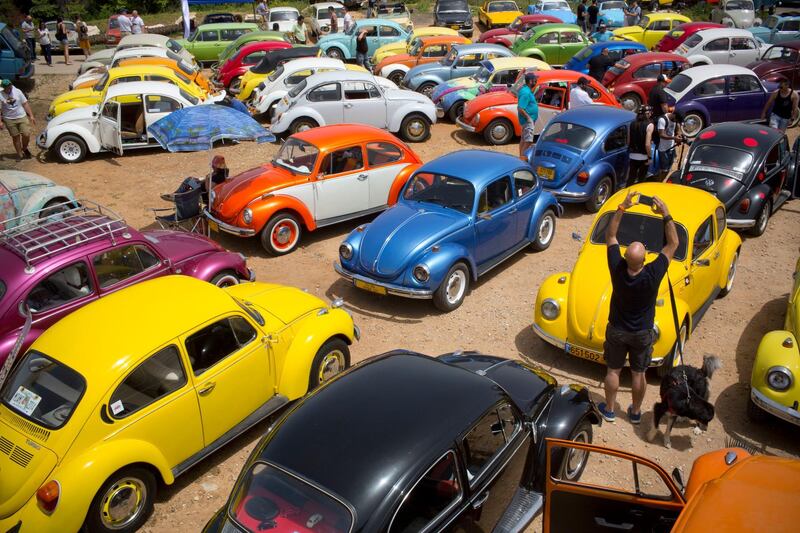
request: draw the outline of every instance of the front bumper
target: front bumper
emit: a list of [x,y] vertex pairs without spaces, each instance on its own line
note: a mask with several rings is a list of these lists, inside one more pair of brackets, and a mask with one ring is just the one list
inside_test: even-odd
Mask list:
[[472,133],[476,132],[476,128],[475,127],[468,124],[462,120],[463,115],[459,117],[458,117],[456,121],[456,124],[463,129],[467,131]]
[[776,417],[798,426],[800,426],[800,412],[797,410],[774,401],[767,397],[755,388],[751,388],[751,400],[760,408]]
[[581,201],[585,200],[589,198],[590,194],[589,192],[574,192],[561,190],[549,189],[545,187],[545,190],[549,191],[552,195],[559,199],[562,199],[568,201],[572,200],[577,201]]
[[432,299],[433,291],[426,289],[415,289],[393,284],[378,281],[367,277],[352,273],[344,269],[338,261],[334,261],[333,266],[336,272],[345,279],[354,283],[358,281],[369,284],[382,287],[386,289],[387,294],[414,299]]
[[726,223],[729,228],[736,229],[748,229],[754,227],[756,223],[756,219],[735,219],[727,218]]
[[250,228],[243,228],[226,223],[218,219],[211,215],[210,211],[207,208],[203,210],[203,216],[210,222],[218,226],[219,230],[234,235],[244,237],[249,237],[255,235],[256,231]]

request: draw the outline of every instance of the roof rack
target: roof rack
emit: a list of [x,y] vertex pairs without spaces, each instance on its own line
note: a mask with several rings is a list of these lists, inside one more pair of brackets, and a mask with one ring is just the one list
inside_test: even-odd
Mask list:
[[110,237],[114,245],[118,234],[125,238],[131,237],[127,232],[128,227],[123,218],[107,208],[90,201],[80,200],[64,202],[0,222],[0,227],[8,229],[0,229],[0,245],[5,246],[22,258],[26,264],[26,273],[34,272],[33,263],[91,241]]

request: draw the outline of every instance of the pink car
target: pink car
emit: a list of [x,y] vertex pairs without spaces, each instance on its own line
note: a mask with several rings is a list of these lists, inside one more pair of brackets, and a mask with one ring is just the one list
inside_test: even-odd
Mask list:
[[293,46],[290,43],[282,41],[260,41],[247,44],[240,49],[237,53],[223,64],[215,74],[214,78],[216,82],[222,85],[227,89],[235,79],[238,85],[238,79],[246,73],[252,66],[256,65],[263,59],[267,52],[274,50],[290,48]]
[[498,44],[510,48],[519,37],[531,28],[544,23],[562,23],[562,20],[556,17],[547,15],[521,15],[515,19],[513,23],[504,28],[498,28],[481,33],[477,41],[478,43]]

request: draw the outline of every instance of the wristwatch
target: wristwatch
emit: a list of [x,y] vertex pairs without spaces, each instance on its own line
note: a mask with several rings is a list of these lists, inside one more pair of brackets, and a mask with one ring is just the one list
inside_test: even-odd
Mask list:
[[663,219],[664,224],[669,223],[667,222],[673,221],[673,217],[670,215],[666,215]]

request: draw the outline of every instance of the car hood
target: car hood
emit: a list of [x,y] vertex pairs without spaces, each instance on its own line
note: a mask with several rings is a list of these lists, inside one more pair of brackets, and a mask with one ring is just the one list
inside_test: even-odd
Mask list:
[[733,20],[737,23],[737,27],[745,27],[749,28],[752,25],[755,18],[755,12],[748,10],[736,10],[732,11],[726,11],[725,15]]
[[54,99],[51,104],[51,108],[66,102],[73,101],[95,100],[99,98],[100,94],[91,87],[86,87],[88,88],[76,89],[61,94]]
[[441,22],[447,24],[463,23],[464,22],[471,19],[471,14],[466,11],[453,11],[441,12],[441,11],[436,13],[436,18]]
[[419,65],[412,67],[407,74],[407,79],[410,79],[416,76],[424,75],[430,72],[436,73],[440,73],[445,72],[450,70],[450,67],[446,67],[439,62],[433,62]]
[[77,107],[63,112],[53,118],[48,122],[46,127],[49,128],[59,125],[73,122],[94,120],[99,110],[99,105],[86,105],[88,106]]
[[291,323],[311,312],[328,306],[323,300],[300,289],[281,285],[258,282],[239,284],[225,289],[232,296],[256,305],[261,310],[272,315],[285,324]]
[[742,182],[728,175],[711,171],[695,171],[685,174],[690,177],[687,181],[685,178],[683,184],[709,192],[714,195],[725,205],[726,209],[732,208],[746,188]]
[[468,123],[473,118],[475,114],[480,112],[485,109],[495,106],[517,104],[517,99],[510,91],[493,91],[478,95],[466,104],[463,113],[463,120]]
[[501,38],[509,35],[513,35],[519,32],[512,31],[507,28],[498,28],[481,33],[478,42],[485,42],[489,39],[496,38]]
[[639,26],[627,26],[613,30],[613,35],[617,37],[632,39],[635,37],[639,36],[643,33],[643,29]]
[[763,79],[770,75],[779,74],[785,71],[791,71],[794,64],[778,60],[770,60],[768,61],[756,61],[746,65],[746,68],[750,69],[761,79]]
[[536,144],[531,164],[532,168],[536,172],[538,167],[548,168],[554,170],[554,179],[551,181],[544,181],[548,188],[560,188],[570,180],[582,163],[582,157],[583,153],[576,153],[571,150],[563,148],[557,144],[552,142],[544,142]]
[[442,98],[442,97],[451,92],[463,89],[469,89],[477,87],[478,83],[477,81],[471,77],[462,77],[449,80],[435,87],[431,94],[431,98],[435,103]]
[[199,234],[179,231],[161,230],[142,231],[142,235],[161,252],[162,256],[169,258],[173,263],[177,263],[203,253],[207,253],[224,250],[223,248],[214,242],[204,236]]
[[401,40],[381,46],[376,50],[375,55],[382,55],[384,56],[389,55],[393,56],[396,54],[403,54],[407,52],[408,46],[405,40]]
[[358,265],[362,270],[380,278],[394,278],[422,251],[449,234],[467,225],[469,217],[456,211],[415,202],[410,203],[402,202],[384,212],[365,228],[359,249]]
[[54,185],[51,180],[40,175],[30,172],[13,171],[9,170],[0,174],[0,181],[8,190],[12,191],[27,187],[37,187]]
[[309,181],[309,176],[300,174],[294,175],[283,168],[270,163],[250,169],[230,178],[213,189],[214,198],[211,209],[213,213],[223,219],[234,219],[247,204],[263,195],[275,192],[288,186]]

